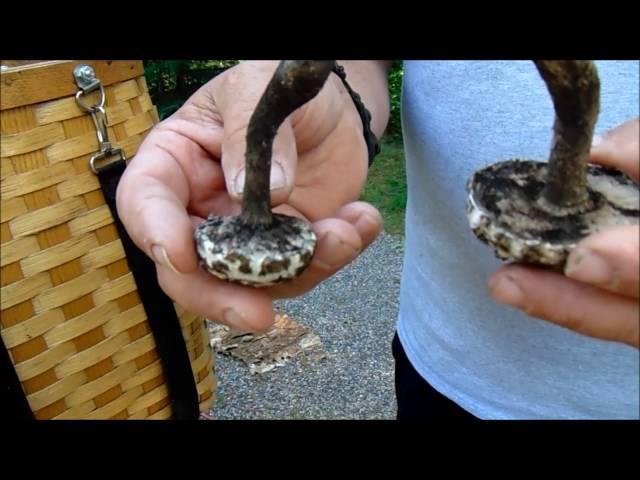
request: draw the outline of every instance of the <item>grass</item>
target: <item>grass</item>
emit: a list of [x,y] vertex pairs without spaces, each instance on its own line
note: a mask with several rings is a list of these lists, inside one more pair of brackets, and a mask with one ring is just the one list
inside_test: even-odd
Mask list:
[[396,137],[384,137],[381,142],[381,151],[376,158],[369,172],[368,178],[361,200],[366,201],[378,208],[384,218],[384,228],[387,233],[398,236],[404,236],[404,218],[407,194],[403,146],[401,140]]

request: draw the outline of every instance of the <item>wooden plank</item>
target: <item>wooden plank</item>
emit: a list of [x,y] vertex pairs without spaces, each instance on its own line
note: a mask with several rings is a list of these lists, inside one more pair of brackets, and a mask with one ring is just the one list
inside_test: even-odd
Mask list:
[[9,221],[26,213],[28,210],[24,200],[21,196],[7,200],[1,199],[0,202],[0,223],[3,223]]
[[[49,146],[58,142],[64,141],[66,137],[61,123],[55,123],[36,127],[28,131],[12,134],[2,134],[0,137],[0,155],[3,157],[10,157],[39,150]],[[3,91],[2,97],[5,96]]]
[[0,98],[0,109],[4,110],[20,106],[34,104],[76,94],[77,87],[73,78],[73,70],[79,63],[91,65],[95,69],[97,78],[106,86],[143,75],[143,62],[138,60],[93,60],[65,61],[55,61],[13,68],[2,72],[1,77],[2,94]]
[[86,273],[67,282],[46,290],[41,289],[33,300],[34,312],[39,313],[64,305],[82,296],[94,291],[104,285],[108,278],[105,270],[99,270]]
[[12,198],[43,189],[52,185],[60,183],[66,179],[74,177],[75,171],[72,162],[65,162],[19,174],[14,175],[3,180],[0,186],[0,193],[4,199],[8,199]]
[[64,199],[85,194],[89,192],[94,191],[100,188],[100,184],[98,178],[93,172],[89,171],[75,175],[65,180],[57,185],[58,196],[62,199]]
[[54,226],[62,224],[86,211],[86,206],[82,198],[74,197],[60,201],[56,204],[35,210],[21,216],[10,221],[9,226],[14,238],[28,235],[39,232]]
[[0,248],[0,267],[3,267],[9,264],[20,260],[39,251],[40,249],[36,236],[28,236],[4,243]]
[[[76,258],[83,256],[99,245],[94,234],[85,234],[85,235],[73,237],[54,246],[41,251],[22,260],[20,264],[24,275],[31,276],[41,272],[46,271],[70,261]],[[28,239],[33,237],[24,237]]]
[[58,325],[63,323],[65,319],[64,315],[61,309],[54,309],[7,328],[3,328],[2,333],[2,337],[7,348],[11,348],[31,340],[39,336]]
[[69,228],[71,235],[75,236],[84,233],[89,232],[113,223],[113,218],[107,205],[102,206],[90,211],[69,221]]
[[0,309],[4,310],[24,301],[31,299],[40,293],[49,289],[52,285],[48,274],[44,272],[35,276],[24,279],[3,287],[0,290],[1,299],[0,302]]
[[99,149],[99,144],[95,132],[88,132],[62,141],[55,144],[46,149],[45,153],[49,163],[53,164],[67,160],[73,159],[85,155],[98,153]]

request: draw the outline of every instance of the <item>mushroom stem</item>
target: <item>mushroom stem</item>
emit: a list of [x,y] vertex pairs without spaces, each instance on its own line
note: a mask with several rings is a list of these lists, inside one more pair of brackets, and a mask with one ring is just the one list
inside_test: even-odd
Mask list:
[[272,215],[270,205],[270,178],[272,147],[278,128],[290,114],[316,96],[322,88],[334,65],[335,61],[317,61],[303,60],[301,61],[281,61],[266,89],[259,101],[248,125],[246,155],[246,176],[241,217],[248,224],[254,226],[269,226],[272,222]]
[[552,61],[540,60],[534,62],[551,95],[555,110],[554,133],[548,165],[547,177],[543,196],[548,204],[564,210],[578,210],[588,201],[586,170],[595,126],[599,112],[600,83],[595,65],[592,61]]

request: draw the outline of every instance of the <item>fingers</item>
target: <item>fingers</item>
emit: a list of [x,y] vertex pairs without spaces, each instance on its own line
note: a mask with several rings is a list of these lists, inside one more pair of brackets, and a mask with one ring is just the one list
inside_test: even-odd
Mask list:
[[[369,204],[362,202],[355,202],[345,206],[336,213],[336,218],[327,219],[314,223],[314,229],[319,239],[317,249],[311,264],[303,274],[294,282],[264,289],[256,289],[220,281],[201,269],[189,274],[178,274],[162,266],[158,266],[158,276],[161,287],[175,301],[189,311],[202,315],[215,322],[224,324],[236,329],[246,331],[258,331],[268,329],[274,322],[273,298],[290,297],[304,293],[349,263],[363,250],[373,242],[382,229],[382,220],[378,211]],[[193,216],[190,221],[194,226],[202,220]]]
[[161,288],[177,303],[188,311],[205,317],[216,323],[220,323],[241,331],[262,331],[267,329],[274,323],[274,312],[271,297],[264,291],[220,281],[205,271],[200,269],[190,274],[178,274],[167,268],[158,266],[158,278]]
[[[247,128],[256,106],[275,70],[279,62],[266,61],[264,62],[248,62],[228,71],[221,81],[212,86],[212,93],[224,124],[224,137],[222,143],[222,156],[221,161],[230,195],[238,200],[241,199],[244,186],[245,174],[244,167],[245,163],[246,139]],[[297,154],[294,133],[288,118],[280,127],[273,143],[271,185],[272,203],[276,205],[286,201],[293,187],[296,172]]]
[[595,287],[570,279],[556,273],[514,265],[510,265],[502,268],[489,279],[490,294],[497,301],[517,308],[531,316],[545,320],[588,336],[625,343],[639,348],[640,338],[638,300],[613,294]]
[[640,122],[637,117],[624,123],[601,136],[594,139],[594,144],[591,151],[591,161],[598,164],[618,169],[628,174],[637,181],[640,179]]
[[308,291],[350,263],[365,249],[373,242],[382,229],[382,219],[378,211],[373,207],[363,202],[355,202],[347,205],[338,211],[335,218],[325,219],[314,223],[313,228],[318,238],[318,242],[312,262],[302,275],[294,281],[269,288],[269,293],[275,298],[298,296]]
[[136,184],[136,189],[126,197],[130,200],[122,200],[131,202],[131,208],[124,209],[119,207],[121,217],[129,234],[136,244],[144,251],[157,263],[168,267],[177,272],[193,272],[197,267],[197,259],[194,252],[192,234],[193,229],[185,208],[176,196],[162,184],[150,178],[141,178]]
[[640,226],[634,225],[616,227],[591,235],[579,243],[569,257],[565,271],[567,276],[581,282],[621,295],[637,299],[640,297]]
[[356,230],[361,239],[363,251],[375,240],[382,230],[383,224],[383,220],[381,215],[377,209],[371,205],[365,202],[357,201],[348,204],[339,209],[335,216],[350,223]]
[[140,149],[133,162],[127,167],[118,187],[116,201],[119,215],[124,225],[135,244],[159,264],[180,272],[191,272],[197,268],[197,259],[193,246],[191,221],[186,210],[189,194],[189,187],[182,169],[170,153],[156,144],[151,133],[148,140]]

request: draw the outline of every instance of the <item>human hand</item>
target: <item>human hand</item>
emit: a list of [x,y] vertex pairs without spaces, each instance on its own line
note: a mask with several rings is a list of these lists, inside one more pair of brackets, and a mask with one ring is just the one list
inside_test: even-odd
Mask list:
[[[518,265],[504,266],[489,278],[490,293],[496,301],[521,309],[529,315],[543,319],[592,337],[625,343],[640,349],[640,227],[636,225],[614,227],[591,235],[581,241],[569,256],[564,275]],[[640,124],[637,118],[625,123],[612,130],[592,146],[591,162],[619,169],[638,181],[640,176],[640,149],[639,144]]]
[[197,92],[172,116],[159,124],[150,132],[127,168],[118,188],[117,202],[119,214],[133,241],[156,262],[160,286],[169,296],[187,310],[240,330],[262,330],[271,326],[274,319],[273,298],[299,296],[344,267],[369,245],[381,231],[382,221],[377,209],[357,200],[367,175],[367,151],[358,114],[339,78],[332,74],[321,91],[315,98],[292,114],[280,127],[273,146],[271,181],[271,202],[275,212],[300,217],[310,222],[319,240],[312,263],[297,280],[261,290],[220,281],[200,268],[193,240],[193,228],[210,214],[239,215],[244,179],[244,159],[246,128],[255,107],[279,62],[243,62],[215,78]]

